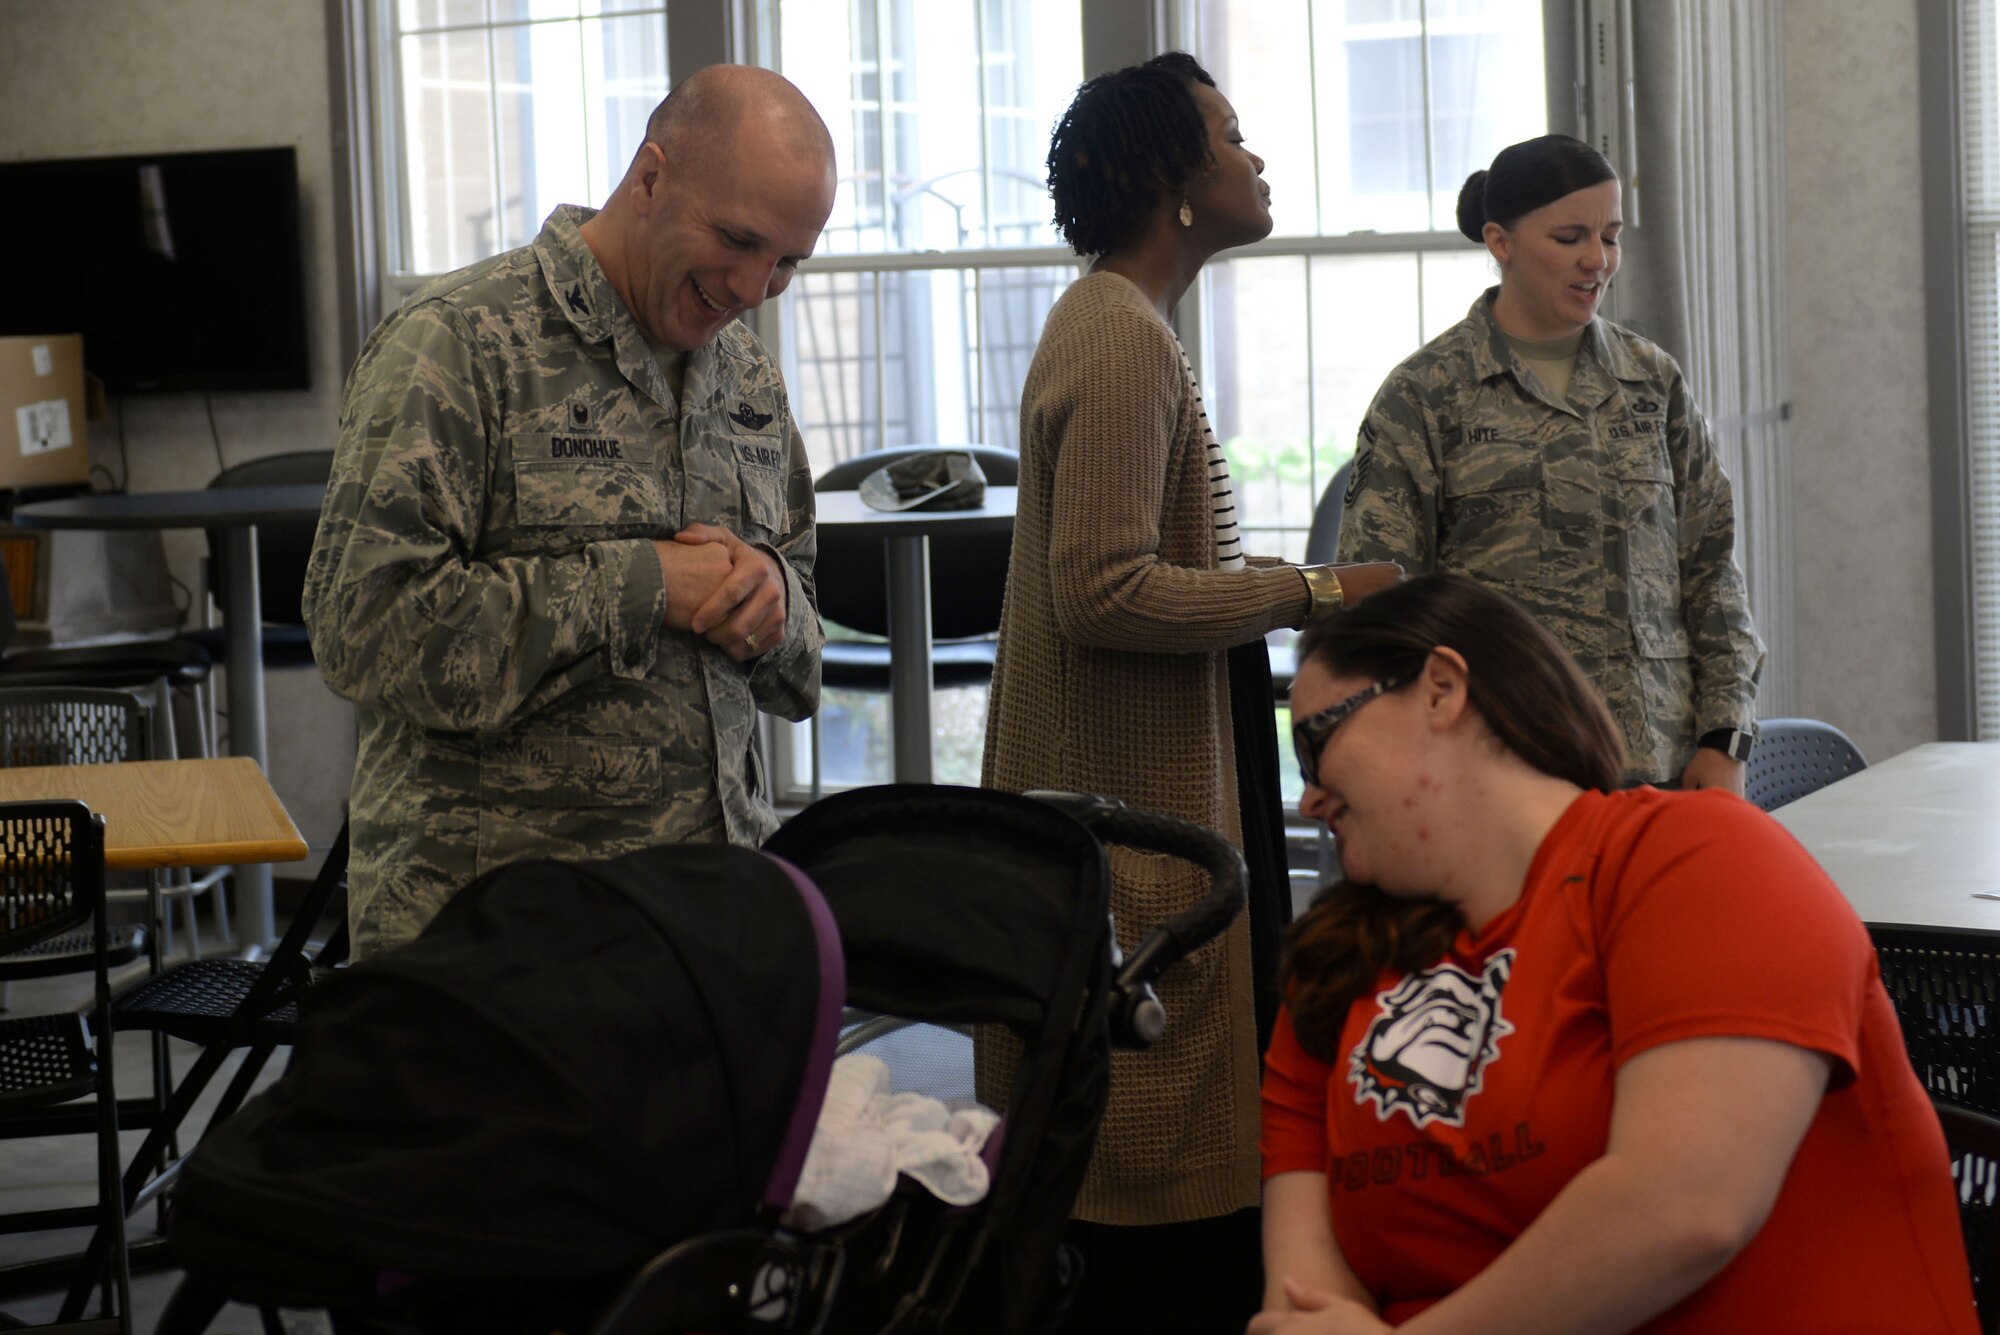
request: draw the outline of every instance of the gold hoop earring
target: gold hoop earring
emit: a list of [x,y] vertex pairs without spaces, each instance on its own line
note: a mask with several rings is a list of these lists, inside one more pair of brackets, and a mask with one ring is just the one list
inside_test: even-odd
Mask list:
[[1193,214],[1190,206],[1184,198],[1178,211],[1179,224],[1185,228],[1192,226]]

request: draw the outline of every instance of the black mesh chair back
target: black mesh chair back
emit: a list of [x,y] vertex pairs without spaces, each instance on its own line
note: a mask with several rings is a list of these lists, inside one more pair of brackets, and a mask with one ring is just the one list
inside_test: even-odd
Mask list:
[[[259,596],[263,622],[273,625],[303,626],[302,600],[306,571],[316,529],[316,522],[258,524],[256,531]],[[333,454],[331,449],[293,452],[273,455],[226,467],[208,483],[210,488],[326,484],[330,478]],[[221,583],[223,535],[211,530],[208,535],[218,601],[226,601]]]
[[[299,1003],[319,972],[345,961],[348,944],[344,907],[323,947],[312,950],[312,933],[336,903],[344,904],[348,855],[348,826],[344,823],[285,933],[266,959],[211,958],[180,963],[121,992],[111,1005],[112,1028],[170,1035],[202,1048],[124,1171],[123,1196],[129,1210],[138,1210],[165,1190],[176,1177],[181,1160],[169,1157],[169,1147],[231,1052],[248,1049],[209,1115],[208,1127],[224,1121],[240,1107],[276,1047],[291,1044],[298,1027]],[[104,1263],[112,1239],[102,1231],[93,1235],[68,1299],[75,1302]],[[191,1328],[203,1329],[212,1312]],[[265,1328],[277,1329],[274,1316]]]
[[0,767],[111,763],[150,758],[149,711],[143,702],[125,691],[85,687],[7,687],[0,677]]
[[[19,950],[70,931],[89,922],[101,904],[103,883],[101,819],[91,817],[83,803],[0,803],[0,954]],[[76,865],[80,852],[86,850],[85,834],[78,828],[79,818],[93,823],[96,866],[91,872]]]
[[1760,721],[1758,738],[1746,768],[1746,798],[1765,811],[1772,811],[1866,767],[1866,762],[1853,742],[1837,726],[1805,718],[1779,718]]
[[[1953,1158],[1953,1169],[1984,1330],[2000,1331],[2000,1144],[1987,1124],[2000,1117],[2000,935],[1903,927],[1871,926],[1885,987],[1894,1002],[1914,1069],[1939,1107]],[[1956,1118],[1945,1111],[1946,1106],[1972,1114]]]
[[[0,767],[111,763],[148,759],[152,753],[151,708],[128,691],[88,687],[0,687]],[[79,922],[66,932],[51,934],[21,949],[0,947],[0,984],[73,972],[93,948],[92,935]],[[158,938],[150,930],[159,913],[156,888],[149,882],[141,887],[112,892],[114,898],[145,898],[149,907],[148,922],[114,927],[109,938],[110,964],[117,967],[150,952],[157,969]]]
[[[1010,532],[935,535],[929,542],[932,632],[935,640],[946,641],[993,635],[998,629],[1011,547]],[[822,617],[855,631],[878,636],[888,635],[885,544],[878,535],[820,530],[815,580]],[[816,492],[855,491],[864,477],[899,458],[951,449],[971,453],[990,485],[1011,486],[1018,484],[1018,452],[989,446],[934,446],[916,445],[877,450],[835,464],[814,481]]]
[[[93,949],[71,958],[70,971],[92,975],[92,1003],[88,1009],[0,1019],[0,1131],[51,1106],[92,1098],[98,1151],[97,1198],[95,1204],[0,1217],[0,1232],[27,1232],[94,1224],[106,1243],[95,1264],[78,1265],[75,1285],[58,1318],[66,1329],[130,1332],[129,1270],[126,1259],[110,1020],[108,925],[105,902],[103,821],[78,800],[0,803],[0,953],[22,951],[87,926]],[[107,1258],[113,1262],[115,1309],[98,1322],[80,1323],[81,1312]],[[20,1329],[22,1322],[0,1313],[0,1326]]]
[[1995,1204],[2000,1192],[2000,1119],[1937,1100],[1936,1106],[1952,1159],[1975,1294],[1981,1315],[1980,1324],[1986,1335],[2000,1335],[2000,1205]]

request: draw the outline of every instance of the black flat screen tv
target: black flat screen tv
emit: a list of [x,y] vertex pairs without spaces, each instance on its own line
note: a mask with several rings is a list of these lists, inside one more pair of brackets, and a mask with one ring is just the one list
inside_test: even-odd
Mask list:
[[0,334],[82,333],[86,367],[113,392],[286,389],[309,387],[298,181],[295,149],[272,148],[0,163],[0,252],[13,258],[8,280],[0,290]]

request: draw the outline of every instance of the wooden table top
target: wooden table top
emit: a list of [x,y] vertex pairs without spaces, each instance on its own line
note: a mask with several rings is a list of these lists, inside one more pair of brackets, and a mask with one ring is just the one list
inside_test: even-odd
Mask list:
[[261,770],[247,757],[0,768],[0,801],[78,798],[105,818],[106,868],[120,870],[289,862],[305,859],[308,847]]
[[1929,743],[1871,766],[1772,812],[1825,869],[1865,922],[2000,933],[2000,743]]

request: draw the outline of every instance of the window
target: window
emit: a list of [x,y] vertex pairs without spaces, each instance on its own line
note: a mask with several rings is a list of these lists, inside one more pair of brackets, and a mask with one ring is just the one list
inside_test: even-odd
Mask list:
[[841,173],[835,207],[819,250],[781,306],[779,338],[797,416],[817,469],[865,451],[909,443],[1016,443],[1019,390],[1046,312],[1077,270],[1053,232],[1044,180],[1048,134],[1083,75],[1079,0],[974,0],[946,5],[905,0],[782,0],[777,9],[779,68],[804,89],[832,129]]
[[558,203],[601,203],[637,151],[649,112],[668,87],[665,0],[378,0],[375,12],[376,51],[381,67],[386,267],[390,277],[385,309],[415,285],[412,277],[442,273],[532,240]]
[[[1492,278],[1485,254],[1455,233],[1458,185],[1501,146],[1546,129],[1541,0],[1089,0],[1091,41],[1126,44],[1086,53],[1084,0],[692,0],[672,6],[677,68],[743,55],[738,41],[803,87],[834,133],[841,176],[833,216],[819,248],[782,300],[757,313],[756,329],[780,358],[815,471],[868,450],[909,443],[1016,445],[1020,389],[1047,311],[1081,267],[1053,233],[1045,182],[1048,133],[1086,73],[1144,58],[1142,34],[1164,14],[1171,45],[1194,49],[1232,100],[1274,186],[1275,235],[1211,265],[1181,308],[1183,332],[1232,460],[1251,550],[1301,558],[1316,500],[1351,449],[1368,398],[1396,362],[1455,321]],[[669,79],[667,0],[355,0],[373,6],[383,165],[385,303],[392,306],[417,280],[530,240],[555,202],[601,202],[620,175]],[[886,700],[830,697],[822,719],[826,783],[886,778]],[[976,780],[984,693],[944,692],[936,705],[940,781]],[[803,789],[812,761],[802,727],[777,738],[778,772]]]
[[[1319,494],[1352,452],[1360,422],[1379,384],[1401,359],[1455,323],[1494,279],[1488,255],[1456,232],[1456,199],[1464,179],[1506,145],[1547,131],[1541,0],[1301,0],[1251,4],[1208,1],[1200,9],[1198,53],[1236,109],[1247,141],[1265,160],[1275,219],[1274,236],[1205,267],[1199,360],[1237,488],[1247,550],[1301,560]],[[1299,778],[1286,768],[1287,796],[1296,801]]]
[[1970,489],[1971,598],[1974,737],[1983,740],[2000,737],[2000,7],[1995,0],[1970,0],[1962,6],[1963,171],[1967,404],[1966,435]]
[[[795,410],[815,471],[868,451],[911,443],[1017,445],[1020,390],[1047,312],[1080,269],[1053,231],[1044,167],[1050,131],[1084,76],[1080,0],[782,0],[775,8],[777,66],[809,95],[834,135],[840,175],[834,210],[818,251],[761,328],[779,350]],[[828,690],[817,723],[823,781],[830,786],[882,781],[889,777],[887,697]],[[936,774],[939,782],[977,783],[984,726],[984,689],[938,691],[934,706]],[[780,747],[780,770],[801,788],[809,782],[812,755],[803,725]]]

